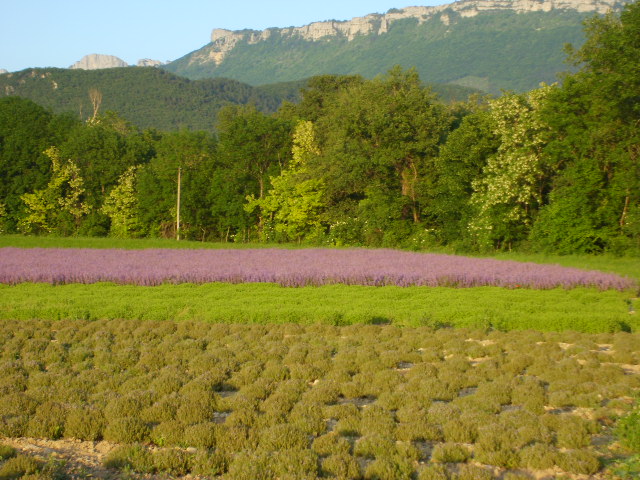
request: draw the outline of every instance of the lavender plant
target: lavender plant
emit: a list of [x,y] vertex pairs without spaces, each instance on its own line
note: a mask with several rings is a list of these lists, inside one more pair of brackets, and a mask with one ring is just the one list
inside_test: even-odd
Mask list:
[[546,289],[561,287],[589,286],[601,289],[628,289],[636,286],[634,280],[611,274],[565,267],[482,258],[388,250],[352,249],[348,250],[316,249],[287,250],[277,249],[231,250],[173,250],[151,249],[145,250],[45,249],[41,248],[25,249],[6,247],[0,249],[0,283],[13,284],[24,282],[37,282],[55,284],[109,282],[150,286],[166,283],[273,283],[294,287],[313,285],[338,284],[380,286],[386,285],[407,286],[445,286],[464,287],[487,286]]

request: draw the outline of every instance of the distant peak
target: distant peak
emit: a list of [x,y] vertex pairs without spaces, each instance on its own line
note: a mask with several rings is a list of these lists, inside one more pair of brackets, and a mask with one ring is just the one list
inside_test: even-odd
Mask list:
[[69,67],[71,69],[77,69],[92,70],[121,67],[126,67],[129,65],[121,59],[115,56],[99,54],[91,54],[85,56],[80,60]]

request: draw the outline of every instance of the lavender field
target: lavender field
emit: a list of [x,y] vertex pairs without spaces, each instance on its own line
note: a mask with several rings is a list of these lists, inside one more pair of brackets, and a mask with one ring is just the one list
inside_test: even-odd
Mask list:
[[234,250],[180,250],[150,249],[146,250],[29,248],[0,248],[0,283],[13,284],[28,282],[57,284],[110,282],[146,286],[153,286],[165,283],[273,283],[293,287],[334,284],[377,286],[449,286],[458,287],[495,286],[511,288],[553,289],[558,287],[569,288],[581,286],[622,290],[637,286],[634,280],[613,274],[558,266],[481,258],[387,250],[351,249],[347,250],[317,249],[284,250],[280,249]]

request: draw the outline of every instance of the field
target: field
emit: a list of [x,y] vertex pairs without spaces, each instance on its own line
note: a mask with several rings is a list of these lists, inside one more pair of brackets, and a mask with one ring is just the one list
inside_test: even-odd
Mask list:
[[[46,256],[55,253],[63,264],[93,264],[81,256],[92,251],[12,250],[16,247],[37,247],[18,237],[0,237],[0,272],[27,276],[2,279],[0,298],[0,478],[149,478],[292,479],[449,480],[586,478],[595,479],[635,478],[640,436],[636,399],[640,392],[640,323],[637,319],[637,283],[617,277],[559,269],[561,283],[527,284],[538,269],[507,263],[515,281],[496,274],[488,284],[466,288],[448,272],[445,286],[384,274],[374,285],[346,285],[334,277],[322,282],[317,270],[290,282],[248,282],[242,278],[227,282],[152,280],[148,277],[93,278],[87,266],[85,284],[67,270],[57,272],[57,281],[25,283],[29,275],[51,269]],[[266,269],[264,258],[283,251],[237,250],[238,258],[249,254]],[[628,264],[611,258],[604,270],[625,274]],[[388,252],[402,257],[415,264],[421,253]],[[364,251],[369,267],[382,268],[370,259],[381,251]],[[314,251],[291,249],[287,255],[315,255]],[[47,247],[83,247],[58,240]],[[28,252],[39,259],[28,270]],[[148,252],[169,258],[177,252]],[[575,283],[575,278],[598,279],[594,282]]]

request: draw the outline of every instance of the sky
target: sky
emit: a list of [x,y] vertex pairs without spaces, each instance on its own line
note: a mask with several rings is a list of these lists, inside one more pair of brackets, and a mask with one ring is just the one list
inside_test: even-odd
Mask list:
[[312,22],[331,19],[346,20],[371,13],[386,13],[389,9],[417,5],[440,5],[454,0],[323,0],[317,1],[291,0],[22,0],[0,0],[2,15],[0,19],[0,68],[13,72],[33,67],[68,67],[86,55],[96,53],[116,56],[133,65],[140,59],[147,58],[163,61],[175,60],[207,44],[214,27],[232,30],[249,29],[261,30],[271,27],[301,26]]

